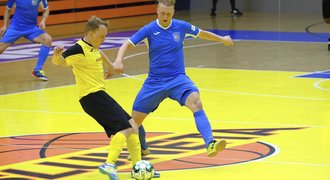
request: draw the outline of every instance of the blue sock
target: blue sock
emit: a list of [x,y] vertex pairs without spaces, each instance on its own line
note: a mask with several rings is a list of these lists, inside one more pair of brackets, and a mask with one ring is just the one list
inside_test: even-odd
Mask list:
[[213,139],[212,131],[210,123],[204,111],[205,110],[201,110],[194,113],[195,123],[198,130],[202,136],[207,147],[208,145]]
[[146,138],[146,133],[144,127],[141,125],[139,128],[139,138],[141,146],[142,151],[143,150],[147,149]]
[[48,56],[50,49],[51,48],[43,45],[42,45],[39,52],[38,60],[36,66],[34,70],[42,70],[42,68]]

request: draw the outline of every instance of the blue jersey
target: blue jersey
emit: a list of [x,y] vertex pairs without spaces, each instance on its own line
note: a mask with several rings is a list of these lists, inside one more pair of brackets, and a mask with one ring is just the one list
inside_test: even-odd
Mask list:
[[41,5],[43,9],[47,9],[48,5],[47,0],[8,0],[7,4],[7,8],[12,9],[14,5],[16,6],[15,13],[12,18],[10,24],[18,29],[22,28],[23,29],[29,28],[32,26],[36,26],[37,24],[38,9],[39,5]]
[[187,22],[174,19],[172,19],[171,25],[167,28],[162,27],[157,20],[153,21],[142,28],[128,40],[134,45],[136,45],[140,42],[146,39],[149,50],[149,77],[160,77],[164,78],[171,77],[175,76],[179,74],[185,74],[184,62],[183,45],[184,40],[187,35],[197,36],[200,30],[200,29],[194,26]]

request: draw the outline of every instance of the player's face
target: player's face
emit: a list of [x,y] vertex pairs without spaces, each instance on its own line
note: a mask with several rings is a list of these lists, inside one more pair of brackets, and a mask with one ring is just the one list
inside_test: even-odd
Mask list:
[[158,6],[157,11],[159,23],[164,27],[166,27],[170,25],[172,18],[174,14],[174,6],[167,6],[161,3],[159,3]]
[[96,31],[92,32],[92,43],[93,47],[97,48],[101,47],[100,46],[104,41],[107,34],[107,27],[103,25],[100,25],[98,29]]

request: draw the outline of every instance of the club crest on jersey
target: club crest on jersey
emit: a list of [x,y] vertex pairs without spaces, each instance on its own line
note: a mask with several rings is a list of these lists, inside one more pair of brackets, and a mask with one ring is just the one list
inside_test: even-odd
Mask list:
[[173,35],[174,40],[177,42],[181,41],[180,40],[180,32],[174,32]]
[[196,30],[196,27],[193,25],[191,25],[191,30],[194,31]]
[[32,5],[35,6],[38,4],[38,0],[32,0]]

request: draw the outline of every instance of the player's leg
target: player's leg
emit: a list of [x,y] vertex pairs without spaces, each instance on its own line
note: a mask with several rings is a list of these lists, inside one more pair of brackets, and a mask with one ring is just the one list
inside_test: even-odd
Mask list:
[[190,93],[187,97],[185,102],[185,106],[189,108],[193,113],[195,121],[196,126],[198,130],[201,134],[203,138],[206,145],[208,145],[213,139],[211,126],[209,121],[203,109],[202,103],[200,99],[199,94],[198,92],[190,92]]
[[139,128],[139,138],[141,146],[142,151],[142,155],[145,156],[149,154],[150,152],[147,145],[146,139],[146,135],[147,135],[145,130],[142,124]]
[[[144,127],[143,128],[142,123],[147,116],[148,114],[136,111],[133,110],[132,114],[132,118],[134,119],[138,126],[141,126],[138,129],[139,133],[138,134],[139,136],[140,148],[141,149],[140,154],[143,156],[147,156],[150,152],[147,146],[146,137],[146,133]],[[126,158],[130,161],[134,159],[130,156],[129,156]]]
[[230,0],[231,10],[232,10],[236,9],[236,5],[235,0]]
[[[329,33],[330,31],[330,0],[323,0],[322,5],[322,10],[324,22],[327,24]],[[328,42],[328,49],[330,52],[330,34],[329,35]]]
[[2,54],[10,45],[11,44],[7,43],[0,42],[0,54]]
[[[132,118],[134,119],[138,126],[141,126],[144,120],[148,115],[147,113],[142,112],[134,110],[132,112]],[[134,105],[137,106],[139,105]]]
[[185,106],[191,110],[193,114],[195,119],[195,123],[198,130],[201,134],[203,138],[206,145],[207,146],[213,139],[211,126],[207,117],[203,109],[203,106],[201,100],[199,96],[199,91],[195,84],[192,82],[188,76],[182,75],[183,76],[179,76],[170,84],[174,84],[174,85],[169,91],[169,96],[170,98],[179,102],[181,106]]
[[212,4],[211,13],[210,15],[212,16],[216,16],[216,9],[218,0],[212,0]]
[[188,76],[183,75],[176,78],[172,84],[177,84],[177,86],[172,87],[169,93],[170,93],[169,97],[174,100],[178,101],[181,106],[185,106],[191,110],[194,116],[196,126],[198,130],[202,136],[206,146],[207,150],[208,156],[211,157],[215,156],[218,152],[224,149],[227,141],[223,140],[215,141],[213,137],[210,123],[203,109],[203,106],[199,95],[199,91],[195,84],[192,82]]
[[146,156],[151,153],[150,152],[150,151],[147,145],[146,138],[146,133],[144,128],[142,124],[139,128],[139,138],[141,146],[141,154],[142,156]]
[[139,141],[137,124],[135,123],[133,119],[130,119],[129,122],[131,124],[132,128],[128,128],[118,132],[112,137],[109,146],[109,151],[108,156],[106,162],[99,166],[99,169],[102,174],[107,174],[110,178],[111,179],[117,179],[117,169],[116,162],[126,142],[127,144],[127,148],[132,158],[132,164],[134,164],[139,161],[141,160],[141,153],[140,155],[141,150]]
[[328,51],[330,51],[330,18],[328,18],[328,23],[327,23],[329,31],[328,45]]
[[106,162],[99,166],[99,171],[103,174],[104,174],[108,175],[110,179],[114,179],[114,180],[118,178],[117,175],[117,169],[116,162],[124,146],[126,141],[127,141],[127,137],[125,136],[123,132],[117,132],[111,139],[109,145],[109,149],[108,158],[107,156]]
[[[139,127],[139,137],[141,148],[141,155],[144,156],[148,155],[150,152],[147,145],[146,138],[146,134],[143,126],[142,125],[143,122],[150,112],[152,112],[157,109],[157,108],[159,104],[163,99],[167,97],[161,90],[157,86],[153,84],[151,85],[146,81],[136,97],[134,101],[132,113],[132,117]],[[160,173],[156,171],[154,171],[154,175],[153,176],[154,178],[158,178],[160,177]],[[128,156],[127,160],[132,160],[132,156]]]
[[[146,140],[146,133],[144,128],[142,125],[142,123],[144,120],[148,115],[149,114],[133,110],[132,113],[132,117],[138,125],[140,125],[139,130],[138,128],[139,134],[137,135],[139,135],[138,139],[140,143],[140,159],[141,157],[142,156],[146,156],[150,154],[149,148],[148,148]],[[160,174],[159,172],[155,170],[154,173],[153,178],[160,178]],[[127,159],[132,161],[133,166],[135,164],[133,156],[130,152],[130,155]],[[135,100],[136,103],[134,103],[135,106],[139,106],[139,102],[138,104]],[[159,105],[155,106],[158,107],[158,106]],[[134,105],[133,108],[134,110]],[[136,98],[138,99],[140,98]],[[141,100],[137,100],[139,101]],[[136,121],[135,119],[136,117]]]
[[[141,150],[141,156],[144,156],[142,157],[149,155],[150,153],[150,151],[147,145],[146,138],[146,133],[144,128],[142,124],[138,129],[138,133],[139,137],[138,137],[140,142]],[[130,155],[126,158],[130,161],[132,161],[132,159]]]
[[[148,114],[136,111],[133,111],[132,114],[133,119],[134,117],[138,119],[136,121],[139,126],[140,123],[140,127],[138,128],[139,134],[139,139],[141,147],[141,154],[142,156],[146,156],[150,154],[150,151],[147,145],[146,138],[146,132],[142,124],[142,123],[147,116]],[[130,156],[126,159],[131,160],[131,158]]]
[[[137,126],[131,118],[115,100],[104,91],[99,91],[97,92],[89,94],[80,99],[81,105],[85,112],[95,119],[105,130],[108,137],[113,136],[110,141],[109,146],[109,151],[108,156],[106,162],[99,167],[100,172],[108,175],[112,179],[117,179],[116,170],[116,162],[125,144],[129,138],[131,144],[135,140],[135,145],[137,145],[137,148],[131,148],[130,147],[131,151],[136,151],[137,156],[133,154],[135,162],[136,161],[142,158],[137,159],[140,153],[140,147],[137,135],[131,139],[130,136],[133,132],[138,133]],[[133,125],[135,127],[133,131],[132,129]]]
[[16,30],[13,26],[9,25],[9,26],[3,35],[0,41],[0,54],[2,54],[8,47],[19,39],[19,38],[24,36],[25,35],[24,32]]
[[134,120],[132,119],[129,121],[132,127],[131,129],[130,127],[130,132],[127,133],[129,133],[127,136],[127,148],[131,157],[132,161],[132,165],[133,165],[137,162],[141,160],[141,147],[139,139],[139,135],[138,126]]
[[48,56],[52,42],[52,40],[51,36],[47,33],[43,33],[34,39],[35,42],[40,43],[42,44],[38,57],[37,66],[36,64],[35,70],[42,70],[42,68]]
[[35,28],[35,32],[31,33],[27,38],[33,41],[34,42],[39,43],[43,46],[40,47],[39,55],[38,53],[38,59],[35,67],[33,72],[32,73],[34,76],[42,80],[47,81],[48,79],[43,70],[43,66],[47,58],[50,51],[52,40],[51,36],[49,34],[42,30],[36,27]]
[[239,16],[243,15],[236,7],[236,5],[235,0],[230,0],[231,10],[231,14],[234,16]]
[[164,98],[166,98],[166,94],[160,90],[162,88],[158,88],[155,84],[149,85],[146,81],[136,97],[134,101],[132,115],[132,117],[138,125],[139,127],[139,137],[142,151],[142,155],[148,155],[149,151],[147,147],[146,139],[146,135],[144,127],[143,128],[142,123],[149,113],[154,111],[158,107],[159,103],[163,101]]
[[201,99],[200,101],[199,93],[197,92],[191,92],[193,93],[189,94],[185,102],[185,106],[189,108],[193,113],[195,121],[196,126],[198,130],[202,136],[207,148],[207,153],[208,157],[212,157],[215,156],[218,152],[223,150],[224,149],[226,145],[226,141],[222,139],[218,141],[217,141],[213,138],[211,126],[209,121],[203,109]]
[[[146,133],[144,128],[142,124],[138,129],[138,136],[140,144],[141,153],[139,154],[144,157],[150,154],[150,151],[147,145],[146,138]],[[130,154],[127,158],[128,161],[132,161],[132,158]]]

